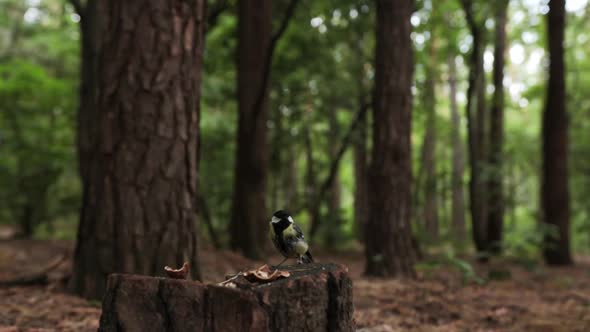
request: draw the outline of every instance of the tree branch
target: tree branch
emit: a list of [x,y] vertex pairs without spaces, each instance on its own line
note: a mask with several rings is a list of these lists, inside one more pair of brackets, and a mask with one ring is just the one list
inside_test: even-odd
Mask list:
[[272,64],[273,55],[277,44],[280,39],[283,35],[287,28],[290,21],[294,15],[297,6],[300,0],[291,0],[286,10],[278,30],[271,36],[271,40],[268,48],[264,65],[263,72],[262,82],[259,93],[256,100],[254,104],[253,114],[256,116],[259,114],[265,95],[267,88],[270,75],[270,71]]
[[370,106],[370,103],[366,103],[361,105],[342,141],[342,143],[336,155],[331,164],[328,176],[324,181],[321,186],[318,194],[313,202],[312,213],[312,223],[310,231],[310,237],[313,237],[317,232],[320,225],[319,218],[319,214],[321,203],[333,182],[336,176],[340,162],[346,150],[352,141],[353,135],[356,129],[361,122],[361,120]]
[[8,280],[0,280],[0,288],[4,288],[8,287],[19,286],[33,285],[46,284],[48,283],[48,274],[55,269],[60,265],[67,259],[68,255],[62,254],[54,259],[44,267],[44,268],[37,272],[31,273],[33,274],[19,276]]
[[220,249],[221,245],[218,237],[213,225],[209,209],[207,203],[205,199],[201,194],[197,194],[197,198],[198,210],[199,214],[205,222],[211,241],[213,245],[216,249]]
[[213,7],[212,5],[210,10],[208,10],[207,17],[207,24],[206,31],[210,31],[217,23],[219,17],[226,11],[230,8],[230,5],[227,0],[222,0],[215,2],[214,6]]

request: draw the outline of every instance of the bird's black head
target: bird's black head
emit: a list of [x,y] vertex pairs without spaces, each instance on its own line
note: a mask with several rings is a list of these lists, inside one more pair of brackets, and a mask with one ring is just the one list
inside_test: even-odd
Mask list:
[[272,227],[274,228],[275,232],[280,232],[287,228],[288,227],[293,223],[293,219],[286,211],[282,210],[277,210],[273,215],[271,222]]

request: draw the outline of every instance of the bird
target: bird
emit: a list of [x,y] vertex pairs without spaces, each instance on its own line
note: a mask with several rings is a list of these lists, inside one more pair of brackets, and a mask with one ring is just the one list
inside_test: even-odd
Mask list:
[[312,263],[314,260],[309,250],[309,246],[305,239],[302,231],[297,224],[295,224],[293,219],[285,210],[279,210],[274,213],[270,222],[270,231],[269,231],[272,242],[277,249],[285,258],[280,264],[276,266],[277,268],[283,264],[288,258],[297,258],[299,264],[308,263]]

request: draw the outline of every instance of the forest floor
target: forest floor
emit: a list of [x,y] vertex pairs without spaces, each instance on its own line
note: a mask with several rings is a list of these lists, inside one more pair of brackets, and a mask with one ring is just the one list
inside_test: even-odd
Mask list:
[[[548,268],[541,265],[529,266],[505,260],[494,261],[486,265],[473,263],[473,270],[460,262],[463,273],[449,265],[421,267],[418,280],[389,280],[362,277],[363,259],[361,253],[343,254],[320,254],[314,254],[321,261],[332,261],[347,265],[354,283],[355,320],[360,331],[532,331],[537,332],[590,331],[590,257],[577,257],[577,266],[564,268]],[[100,315],[100,303],[87,301],[63,292],[63,278],[68,275],[71,262],[68,257],[49,274],[49,283],[45,285],[9,287],[0,285],[0,332],[20,331],[97,331]],[[56,257],[71,253],[71,243],[55,241],[0,240],[0,282],[24,275],[29,275],[49,264],[56,265]],[[226,274],[262,265],[227,251],[203,250],[201,257],[205,280],[214,283],[222,280]],[[280,258],[272,256],[271,263]]]

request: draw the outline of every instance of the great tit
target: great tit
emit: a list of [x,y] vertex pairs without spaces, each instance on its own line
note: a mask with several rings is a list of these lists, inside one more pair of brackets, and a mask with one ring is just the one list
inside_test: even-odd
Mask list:
[[297,258],[299,264],[313,262],[313,258],[309,251],[309,247],[300,228],[294,222],[293,218],[285,211],[279,210],[273,214],[270,224],[270,236],[274,245],[277,249],[285,258],[277,267],[281,265],[289,258]]

